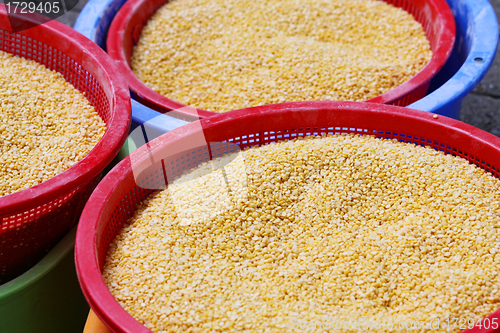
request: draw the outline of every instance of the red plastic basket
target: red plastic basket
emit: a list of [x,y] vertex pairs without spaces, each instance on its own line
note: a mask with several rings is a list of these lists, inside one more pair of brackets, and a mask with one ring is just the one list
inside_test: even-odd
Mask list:
[[[0,50],[42,63],[48,68],[62,73],[67,81],[74,85],[80,92],[84,93],[106,124],[107,129],[103,137],[85,158],[64,172],[36,186],[0,198],[0,284],[24,272],[41,259],[45,253],[57,243],[75,224],[88,198],[100,179],[103,170],[117,154],[127,137],[131,119],[130,97],[128,89],[114,63],[105,52],[89,40],[69,27],[54,21],[16,33],[12,32],[4,4],[0,6]],[[13,17],[15,24],[23,25],[38,22],[39,17]]]
[[[129,0],[120,10],[111,24],[108,35],[107,46],[108,54],[117,61],[119,69],[125,76],[135,99],[147,106],[162,113],[177,110],[168,114],[187,120],[194,120],[211,116],[217,113],[199,109],[197,115],[181,110],[185,105],[167,98],[151,89],[136,77],[130,67],[130,59],[132,55],[133,49],[139,38],[143,27],[158,8],[168,2],[168,0]],[[430,42],[431,48],[434,53],[430,62],[416,75],[408,81],[392,90],[367,101],[370,102],[406,106],[420,99],[425,96],[431,80],[446,62],[453,49],[455,38],[455,22],[451,11],[445,0],[383,0],[388,3],[401,8],[412,14],[417,21],[421,23]]]
[[[268,105],[234,111],[193,122],[163,135],[138,149],[114,168],[96,188],[82,214],[77,232],[75,253],[77,272],[82,289],[89,303],[99,318],[114,332],[150,332],[123,309],[108,290],[101,276],[101,272],[110,241],[114,238],[128,218],[132,216],[138,204],[154,191],[148,188],[162,188],[173,177],[213,157],[220,156],[240,148],[315,134],[354,133],[397,139],[401,141],[431,146],[446,153],[462,157],[500,178],[500,138],[461,122],[442,116],[436,119],[429,113],[400,107],[370,103],[317,101]],[[198,144],[200,137],[207,141],[203,147]],[[500,311],[496,311],[490,318],[500,318]],[[136,173],[137,168],[143,170],[138,178]],[[182,152],[179,147],[192,147]],[[483,329],[484,333],[493,331]]]

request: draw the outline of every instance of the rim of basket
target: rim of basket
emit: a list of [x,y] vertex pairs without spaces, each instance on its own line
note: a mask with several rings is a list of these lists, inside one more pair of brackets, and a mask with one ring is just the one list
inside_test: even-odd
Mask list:
[[[34,31],[39,31],[54,36],[54,43],[68,43],[81,52],[82,61],[77,62],[84,66],[84,62],[92,62],[103,70],[104,79],[108,82],[110,92],[113,96],[110,105],[111,117],[106,126],[106,132],[96,146],[81,160],[67,170],[35,186],[7,195],[0,197],[0,218],[21,213],[48,203],[69,193],[96,177],[110,163],[121,148],[126,139],[131,121],[131,109],[130,94],[126,82],[118,71],[116,64],[101,48],[84,36],[62,23],[53,20],[41,25],[22,31],[16,34],[29,36]],[[0,16],[3,29],[11,31],[5,5],[0,4]],[[19,19],[35,22],[33,18],[22,17]]]
[[[120,70],[126,78],[135,99],[147,106],[162,113],[173,111],[183,117],[191,120],[195,120],[213,116],[220,113],[196,108],[197,114],[193,116],[187,109],[178,110],[189,106],[163,96],[149,87],[135,76],[129,65],[123,49],[126,27],[131,18],[139,12],[146,3],[150,5],[152,0],[130,0],[123,5],[117,13],[111,24],[108,32],[107,45],[108,54],[115,60]],[[412,92],[426,85],[444,65],[453,51],[456,35],[456,29],[455,20],[452,12],[445,0],[425,0],[434,11],[439,22],[440,36],[431,60],[411,79],[383,94],[365,101],[375,103],[392,104],[396,103]],[[159,0],[157,8],[170,0]],[[168,113],[175,116],[173,112]]]
[[[151,155],[168,145],[176,144],[180,140],[204,129],[212,129],[234,120],[248,122],[256,118],[265,117],[287,121],[281,115],[296,112],[304,113],[314,110],[325,112],[334,109],[338,112],[351,112],[357,114],[368,113],[375,114],[389,122],[394,119],[418,122],[422,125],[429,126],[438,133],[453,133],[462,135],[495,149],[500,156],[500,138],[489,133],[457,120],[443,116],[436,118],[434,114],[423,111],[397,106],[364,102],[320,101],[306,101],[267,105],[238,110],[199,120],[180,127],[162,135],[141,148],[131,153],[130,157],[123,160],[102,180],[90,198],[82,214],[78,227],[75,246],[75,259],[77,274],[83,293],[96,314],[105,325],[116,332],[151,332],[122,308],[109,291],[102,277],[98,263],[97,246],[97,230],[102,229],[99,223],[101,214],[108,209],[109,200],[122,182],[128,178],[133,177],[131,156],[135,162],[139,162],[149,159]],[[500,317],[500,310],[489,316]],[[264,122],[260,122],[261,126],[266,126]]]
[[[499,35],[498,23],[494,9],[488,0],[465,0],[463,6],[465,6],[465,15],[472,18],[470,23],[473,25],[472,40],[469,52],[463,62],[457,70],[451,77],[438,88],[421,99],[407,106],[414,109],[440,113],[450,107],[451,104],[456,103],[463,99],[469,93],[473,90],[486,74],[492,65],[498,47]],[[468,80],[469,84],[464,86],[464,80]],[[465,30],[462,34],[466,34]]]

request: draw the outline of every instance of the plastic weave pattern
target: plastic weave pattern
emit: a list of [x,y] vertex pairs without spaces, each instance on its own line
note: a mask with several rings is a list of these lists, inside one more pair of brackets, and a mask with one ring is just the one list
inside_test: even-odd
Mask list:
[[[380,0],[401,8],[412,14],[417,21],[421,23],[429,41],[434,54],[429,63],[411,79],[399,86],[381,95],[367,101],[372,102],[405,106],[412,103],[425,96],[431,80],[445,64],[453,49],[456,33],[454,16],[445,0]],[[130,0],[119,10],[112,23],[108,32],[107,49],[111,57],[116,60],[118,66],[127,79],[134,98],[141,103],[157,111],[164,113],[168,111],[176,110],[176,112],[168,112],[170,116],[190,121],[197,120],[193,115],[178,109],[185,107],[185,105],[169,99],[149,88],[134,75],[129,65],[133,49],[139,37],[143,27],[154,12],[169,0]],[[198,109],[199,118],[209,117],[218,113]]]
[[[16,33],[12,33],[4,6],[0,4],[0,50],[41,63],[50,69],[62,73],[66,80],[85,95],[107,125],[107,131],[97,146],[81,161],[68,170],[57,176],[32,188],[8,195],[0,198],[0,284],[18,276],[39,261],[75,224],[88,198],[97,184],[103,169],[117,153],[126,137],[130,121],[130,103],[127,99],[128,92],[120,77],[113,73],[116,69],[103,52],[84,37],[58,22],[52,22]],[[36,20],[35,16],[31,18],[19,17],[18,20]]]
[[[114,332],[151,332],[122,309],[108,290],[101,276],[101,272],[110,242],[133,214],[140,202],[153,192],[153,188],[164,188],[166,184],[184,171],[192,168],[205,161],[246,147],[311,135],[350,133],[388,138],[430,147],[448,154],[459,156],[500,178],[500,138],[458,121],[442,116],[435,118],[430,113],[394,106],[371,103],[341,102],[299,102],[263,106],[229,112],[188,124],[165,134],[141,147],[116,166],[96,188],[82,214],[77,233],[75,252],[77,271],[82,289],[90,305],[101,320]],[[189,145],[190,139],[201,131],[207,143],[200,146]],[[141,173],[134,175],[134,168],[138,165],[146,166]],[[185,151],[171,153],[175,147],[186,147]],[[490,318],[500,318],[500,312],[496,311]]]

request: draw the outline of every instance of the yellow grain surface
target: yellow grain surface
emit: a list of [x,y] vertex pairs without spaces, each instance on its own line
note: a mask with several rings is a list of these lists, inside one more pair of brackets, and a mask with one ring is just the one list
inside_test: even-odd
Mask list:
[[308,100],[341,100],[362,101],[375,97],[392,89],[410,79],[428,63],[432,55],[429,44],[422,27],[410,14],[383,1],[369,0],[174,0],[168,2],[155,13],[144,28],[131,60],[131,66],[136,76],[152,89],[173,100],[199,108],[217,112],[224,112],[241,108],[273,103]]
[[[500,236],[500,180],[462,159],[424,147],[366,136],[338,135],[287,141],[251,149],[203,164],[178,179],[165,190],[156,192],[142,204],[111,244],[103,272],[104,278],[111,292],[125,310],[154,332],[324,332],[326,323],[356,322],[362,318],[393,323],[393,327],[360,327],[340,332],[447,332],[446,318],[476,322],[500,308]],[[407,330],[398,323],[416,321],[427,325],[420,330]],[[460,332],[460,327],[456,321],[448,332]],[[440,329],[428,327],[440,319]]]
[[84,95],[65,80],[62,74],[49,70],[41,64],[0,51],[0,196],[7,195],[36,185],[61,173],[85,157],[104,135],[106,125]]

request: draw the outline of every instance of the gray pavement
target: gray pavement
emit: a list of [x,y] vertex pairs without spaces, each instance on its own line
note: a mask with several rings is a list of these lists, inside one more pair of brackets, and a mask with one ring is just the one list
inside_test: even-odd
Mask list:
[[[500,57],[497,49],[497,55],[493,64],[486,76],[470,94],[464,98],[461,113],[461,120],[465,122],[487,131],[497,136],[500,136]],[[498,19],[500,22],[500,0],[489,0],[494,8]]]
[[85,5],[88,1],[89,0],[79,0],[78,4],[71,10],[67,13],[59,18],[58,20],[63,23],[72,27],[76,21],[81,11]]
[[[477,87],[464,99],[461,114],[461,120],[465,122],[487,131],[497,136],[500,136],[500,56],[497,56],[489,72]],[[72,27],[80,12],[88,0],[80,0],[77,6],[67,14],[59,18],[60,21]],[[500,21],[500,0],[489,0],[495,9],[498,18]]]

